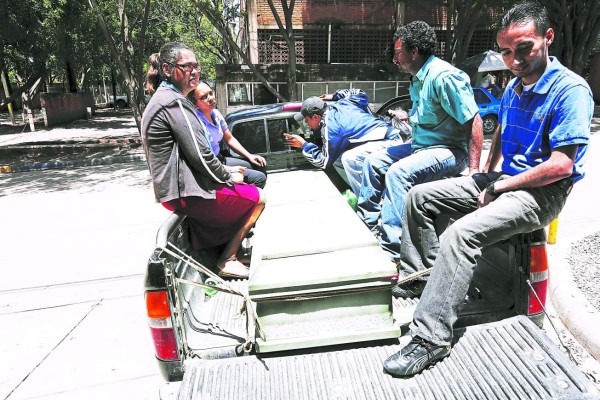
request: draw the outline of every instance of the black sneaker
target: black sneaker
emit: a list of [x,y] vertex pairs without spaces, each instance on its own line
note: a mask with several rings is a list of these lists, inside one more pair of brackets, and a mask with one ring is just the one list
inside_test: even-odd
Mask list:
[[422,293],[424,289],[427,282],[425,281],[413,281],[415,280],[395,285],[392,289],[392,295],[397,298],[410,298],[419,297]]
[[402,377],[411,376],[422,371],[431,365],[444,358],[449,354],[451,349],[449,345],[439,346],[433,344],[417,336],[415,336],[402,350],[388,358],[384,363],[384,371],[395,377]]

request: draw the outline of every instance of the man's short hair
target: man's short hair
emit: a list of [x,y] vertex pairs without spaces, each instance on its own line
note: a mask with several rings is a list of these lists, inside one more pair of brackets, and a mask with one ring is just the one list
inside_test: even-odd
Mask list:
[[533,22],[536,28],[536,33],[543,37],[551,26],[550,23],[547,10],[543,5],[537,2],[526,2],[524,3],[520,3],[509,10],[502,19],[497,30],[500,31],[506,29],[512,24],[523,25],[531,21]]
[[414,21],[397,29],[394,37],[394,41],[401,40],[403,47],[410,50],[417,48],[419,54],[424,57],[428,57],[433,54],[435,54],[437,43],[435,32],[428,24],[422,21]]

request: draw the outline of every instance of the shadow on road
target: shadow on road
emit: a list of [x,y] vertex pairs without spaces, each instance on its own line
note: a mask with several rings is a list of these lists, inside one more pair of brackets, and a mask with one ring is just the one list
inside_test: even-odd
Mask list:
[[151,182],[146,162],[136,162],[134,163],[123,163],[110,165],[78,168],[61,169],[7,174],[0,174],[0,196],[17,195],[28,195],[36,193],[48,193],[64,191],[73,191],[81,193],[86,193],[103,191],[112,186],[136,188],[151,188]]
[[[109,135],[111,131],[127,129],[134,136],[137,132],[137,128],[132,113],[130,109],[120,110],[115,111],[111,109],[98,109],[94,115],[90,120],[85,119],[81,119],[70,122],[62,123],[48,128],[44,127],[44,123],[42,118],[38,111],[35,116],[35,126],[37,131],[49,132],[53,130],[66,129],[89,129],[89,132],[101,132],[106,131]],[[12,125],[6,112],[0,114],[0,136],[3,135],[25,133],[30,133],[29,123],[22,120],[20,113],[16,115],[15,125]]]

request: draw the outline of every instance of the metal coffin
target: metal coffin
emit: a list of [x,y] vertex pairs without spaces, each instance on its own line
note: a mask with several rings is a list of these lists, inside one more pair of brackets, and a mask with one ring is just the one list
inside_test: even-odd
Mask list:
[[[400,333],[393,320],[391,296],[392,277],[396,272],[396,268],[379,246],[377,240],[355,214],[324,174],[315,172],[297,174],[289,183],[277,182],[272,193],[268,193],[269,203],[257,224],[249,284],[249,296],[256,304],[258,319],[265,335],[261,338],[257,331],[256,340],[258,351],[267,352],[398,337]],[[307,188],[318,194],[309,201],[302,201],[303,208],[299,211],[297,199],[306,196]],[[315,192],[315,186],[322,189]]]

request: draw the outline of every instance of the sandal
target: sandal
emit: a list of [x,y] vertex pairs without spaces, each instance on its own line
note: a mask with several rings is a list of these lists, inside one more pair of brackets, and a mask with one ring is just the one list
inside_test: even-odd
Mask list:
[[249,275],[248,269],[245,265],[238,261],[235,256],[227,259],[217,275],[222,278],[227,278],[248,279]]

